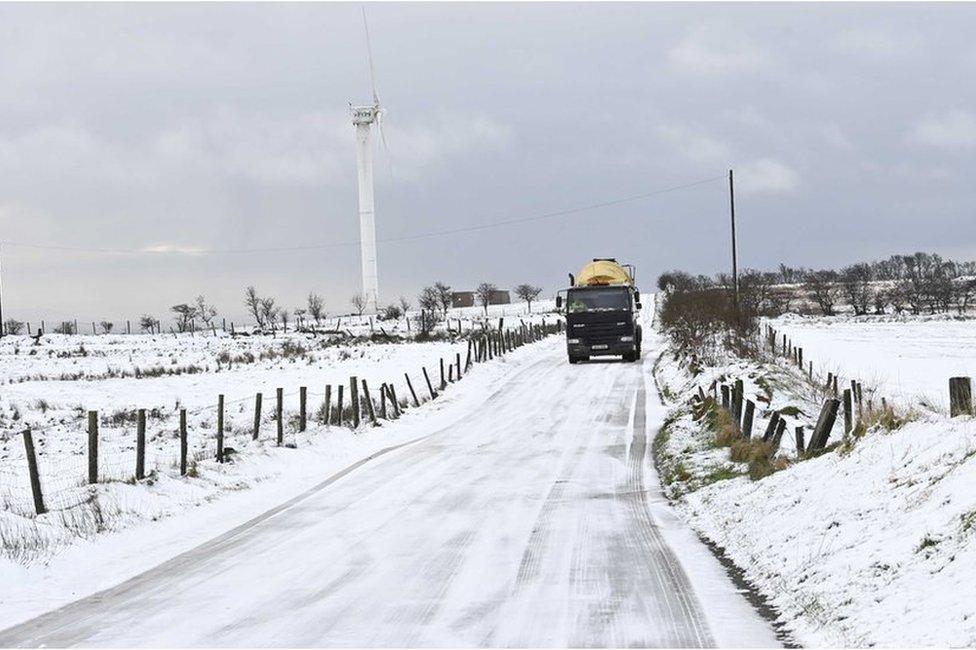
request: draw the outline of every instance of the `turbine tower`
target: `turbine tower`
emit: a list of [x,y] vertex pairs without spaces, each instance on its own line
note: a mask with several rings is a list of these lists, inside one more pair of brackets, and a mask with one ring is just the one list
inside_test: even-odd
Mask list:
[[362,8],[369,70],[373,99],[372,105],[351,106],[352,123],[356,128],[358,185],[362,282],[362,294],[365,300],[365,313],[377,313],[379,304],[377,259],[375,223],[372,150],[370,141],[372,125],[376,123],[385,147],[385,135],[382,128],[383,111],[376,88],[371,49],[365,8]]
[[372,124],[378,120],[381,110],[377,100],[372,106],[351,106],[352,119],[356,129],[358,188],[362,282],[362,292],[366,305],[365,313],[374,314],[378,309],[378,278],[376,244],[372,153],[370,140]]

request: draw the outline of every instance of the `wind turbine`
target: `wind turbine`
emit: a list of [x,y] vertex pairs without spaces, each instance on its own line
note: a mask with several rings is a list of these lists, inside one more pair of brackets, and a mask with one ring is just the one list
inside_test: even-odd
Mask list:
[[376,123],[385,148],[386,142],[382,127],[382,118],[384,111],[381,107],[376,87],[372,55],[365,9],[362,9],[366,40],[370,79],[372,91],[372,105],[350,106],[353,124],[356,128],[358,187],[362,278],[362,293],[366,304],[365,313],[377,313],[379,304],[377,258],[375,224],[372,149],[370,144],[372,125]]

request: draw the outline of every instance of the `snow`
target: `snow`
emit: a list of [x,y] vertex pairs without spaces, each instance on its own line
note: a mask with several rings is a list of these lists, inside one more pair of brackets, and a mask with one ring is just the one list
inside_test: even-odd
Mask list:
[[[319,434],[327,433],[336,440],[321,453],[346,459],[360,445],[366,454],[371,447],[361,445],[344,430],[316,426],[327,385],[331,385],[334,406],[339,385],[345,385],[344,403],[349,406],[349,377],[366,380],[377,404],[382,383],[392,383],[401,402],[412,399],[403,374],[407,373],[421,401],[429,397],[422,369],[426,367],[436,389],[440,382],[440,361],[466,363],[468,341],[451,335],[442,341],[387,343],[364,340],[370,329],[368,319],[345,323],[360,339],[297,333],[233,337],[221,331],[191,334],[70,336],[46,334],[38,346],[25,335],[0,338],[0,343],[0,439],[0,553],[19,562],[39,562],[80,537],[121,530],[137,522],[170,516],[228,493],[280,476],[282,450],[275,447],[275,390],[284,388],[285,446],[314,447]],[[33,432],[45,502],[50,514],[35,519],[21,431],[29,425]],[[99,486],[87,486],[87,413],[91,409],[99,412]],[[135,410],[147,409],[146,480],[135,485]],[[225,446],[233,449],[235,463],[222,466],[214,461],[217,395],[225,396]],[[187,409],[190,478],[179,478],[179,409]],[[297,432],[298,387],[306,386],[311,427],[305,434]],[[260,440],[252,441],[255,394],[264,394]],[[509,318],[508,329],[521,323],[555,322],[555,315],[538,313]],[[450,317],[461,316],[464,331],[482,326],[473,316],[452,312]],[[394,324],[380,324],[392,333]],[[176,373],[162,375],[155,367]]]
[[[668,354],[659,363],[657,378],[670,389],[673,421],[663,454],[666,468],[680,461],[693,478],[670,487],[683,521],[720,547],[779,612],[779,622],[801,646],[972,646],[976,641],[976,423],[969,417],[951,419],[932,411],[916,412],[917,419],[893,431],[876,429],[831,453],[797,463],[756,482],[742,475],[712,482],[701,479],[716,467],[727,467],[739,475],[746,467],[728,460],[728,449],[711,447],[711,434],[692,421],[684,405],[700,385],[706,389],[714,376],[778,378],[779,404],[816,405],[815,394],[788,363],[732,360],[693,378]],[[783,319],[773,324],[817,361],[827,356],[827,346],[838,340],[843,350],[831,358],[846,361],[846,371],[882,366],[885,351],[900,347],[882,337],[899,336],[901,341],[931,331],[941,335],[934,342],[918,339],[918,355],[934,364],[939,355],[948,355],[943,338],[964,331],[953,321],[931,321],[919,323],[808,322],[798,319]],[[889,372],[888,395],[909,394],[925,384],[925,369],[912,378],[918,381],[906,392],[900,390]],[[786,448],[781,455],[792,460],[795,454]],[[943,368],[939,385],[949,375]],[[837,424],[832,440],[840,438]]]
[[[0,564],[0,629],[69,602],[76,603],[0,635],[0,645],[200,645],[463,646],[720,645],[741,647],[776,646],[775,636],[726,577],[721,566],[677,516],[658,487],[646,448],[667,410],[655,398],[650,362],[567,364],[562,337],[555,337],[475,368],[441,398],[388,425],[355,433],[317,432],[294,449],[274,449],[270,460],[251,453],[241,463],[267,463],[282,470],[280,476],[171,517],[73,544],[39,564]],[[371,452],[391,447],[404,444],[346,473],[335,473]],[[652,359],[660,341],[652,334],[645,337],[646,355]]]
[[814,361],[815,369],[841,373],[843,377],[856,378],[873,387],[882,395],[904,401],[924,400],[945,410],[948,404],[948,378],[952,376],[976,376],[976,324],[971,320],[936,317],[808,317],[784,316],[770,321],[774,328],[791,339],[794,345],[804,348],[804,358]]

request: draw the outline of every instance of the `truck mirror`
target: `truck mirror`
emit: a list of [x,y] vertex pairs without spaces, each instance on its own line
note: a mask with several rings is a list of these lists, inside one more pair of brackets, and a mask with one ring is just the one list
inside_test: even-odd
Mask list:
[[561,309],[562,307],[562,297],[561,295],[557,295],[555,305],[557,310]]

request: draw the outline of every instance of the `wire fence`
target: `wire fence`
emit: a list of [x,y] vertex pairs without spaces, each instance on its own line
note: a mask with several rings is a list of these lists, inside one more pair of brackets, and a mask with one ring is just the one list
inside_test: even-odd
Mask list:
[[437,398],[446,387],[461,380],[474,364],[491,361],[523,346],[563,331],[562,320],[540,324],[521,324],[515,328],[487,330],[467,338],[467,351],[403,374],[402,378],[372,386],[354,376],[345,384],[325,385],[318,391],[302,387],[228,400],[218,397],[212,405],[188,409],[181,408],[121,411],[110,414],[79,410],[73,421],[1,433],[12,443],[19,437],[24,444],[10,444],[8,457],[0,465],[0,510],[30,518],[67,513],[93,503],[97,496],[97,484],[117,482],[134,483],[163,475],[178,479],[195,478],[199,464],[232,462],[235,456],[266,445],[297,447],[303,438],[337,425],[355,428],[401,417],[403,412]]

